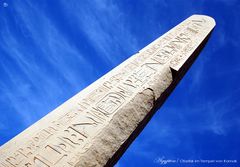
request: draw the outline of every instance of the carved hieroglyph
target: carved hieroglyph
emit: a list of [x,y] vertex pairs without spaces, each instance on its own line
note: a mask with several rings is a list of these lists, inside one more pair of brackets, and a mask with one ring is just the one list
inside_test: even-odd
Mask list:
[[156,110],[164,101],[190,66],[207,40],[215,25],[215,21],[211,17],[200,15],[193,15],[150,44],[76,95],[70,99],[33,125],[5,144],[0,149],[0,167],[67,167],[78,166],[82,167],[99,166],[112,166],[119,158],[130,144],[141,131]]

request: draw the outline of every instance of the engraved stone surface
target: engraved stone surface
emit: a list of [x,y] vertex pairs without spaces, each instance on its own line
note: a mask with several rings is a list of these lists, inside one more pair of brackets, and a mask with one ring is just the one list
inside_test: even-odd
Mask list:
[[202,15],[193,15],[150,44],[76,95],[54,110],[46,116],[5,144],[0,149],[0,167],[65,167],[78,166],[76,167],[110,166],[114,165],[127,148],[142,130],[154,113],[161,105],[165,100],[190,66],[206,42],[215,25],[215,21],[210,17]]

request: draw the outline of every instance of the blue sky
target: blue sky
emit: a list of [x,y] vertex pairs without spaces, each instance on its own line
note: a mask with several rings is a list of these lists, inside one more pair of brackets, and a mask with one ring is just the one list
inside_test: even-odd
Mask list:
[[[116,167],[150,166],[163,166],[159,163],[160,159],[209,159],[216,160],[231,159],[240,161],[240,86],[240,59],[239,55],[240,37],[240,2],[236,0],[154,0],[114,0],[74,0],[70,1],[56,0],[27,1],[19,0],[0,0],[0,146],[6,142],[91,83],[174,26],[193,14],[205,14],[215,18],[217,25],[209,41],[191,68],[160,110],[155,115],[144,130],[129,148],[117,164]],[[187,164],[170,163],[164,166],[184,166]],[[207,164],[188,164],[188,166],[204,166]],[[238,164],[220,164],[233,166]]]

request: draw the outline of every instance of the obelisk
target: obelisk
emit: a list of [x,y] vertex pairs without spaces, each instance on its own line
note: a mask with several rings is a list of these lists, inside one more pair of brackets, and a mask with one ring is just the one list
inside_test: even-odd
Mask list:
[[193,15],[147,46],[83,90],[27,129],[5,144],[0,149],[0,167],[86,167],[113,166],[131,143],[141,131],[150,119],[154,113],[166,99],[193,62],[206,42],[215,25],[215,21],[210,17],[202,15]]

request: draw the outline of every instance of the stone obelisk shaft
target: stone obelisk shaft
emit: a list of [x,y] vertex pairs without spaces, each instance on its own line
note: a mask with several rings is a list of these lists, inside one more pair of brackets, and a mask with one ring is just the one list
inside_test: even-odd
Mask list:
[[147,46],[79,93],[11,140],[0,148],[0,167],[68,167],[77,166],[82,167],[105,166],[112,166],[124,152],[132,141],[136,138],[153,114],[164,101],[190,66],[206,42],[215,25],[215,21],[211,17],[200,15],[193,15]]

